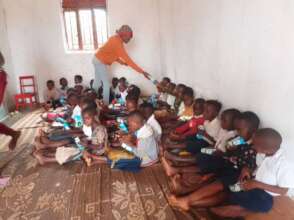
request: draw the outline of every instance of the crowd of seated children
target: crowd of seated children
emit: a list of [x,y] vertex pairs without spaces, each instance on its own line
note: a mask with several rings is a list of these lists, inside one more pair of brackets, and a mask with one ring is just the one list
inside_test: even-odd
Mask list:
[[[82,79],[78,75],[75,88],[68,88],[66,79],[61,79],[60,83],[67,100],[67,113],[62,120],[63,128],[51,128],[48,132],[41,131],[35,142],[36,150],[34,154],[40,163],[56,162],[62,164],[82,158],[89,167],[95,164],[109,164],[113,168],[132,171],[137,171],[144,167],[150,166],[158,162],[160,155],[163,168],[170,181],[172,195],[167,198],[172,207],[188,212],[193,207],[210,208],[211,212],[222,217],[235,217],[244,216],[253,212],[267,212],[272,208],[274,195],[288,195],[293,194],[294,180],[290,173],[291,169],[285,158],[284,152],[280,147],[282,140],[281,135],[272,128],[259,129],[260,120],[256,114],[249,111],[241,112],[235,108],[227,109],[221,112],[222,104],[216,100],[205,100],[201,98],[196,98],[193,89],[183,84],[176,84],[166,77],[156,84],[158,93],[152,96],[146,102],[142,101],[140,88],[135,85],[129,85],[124,77],[120,78],[113,78],[111,91],[112,95],[112,103],[108,107],[100,101],[97,92],[90,89],[80,89]],[[51,95],[57,91],[50,80],[48,88],[48,95],[50,102],[59,100],[57,96]]]

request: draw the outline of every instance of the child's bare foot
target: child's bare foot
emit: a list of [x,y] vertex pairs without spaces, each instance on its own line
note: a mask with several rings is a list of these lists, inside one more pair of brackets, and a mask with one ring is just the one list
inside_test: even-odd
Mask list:
[[21,131],[16,131],[14,135],[13,135],[8,147],[9,147],[9,151],[10,149],[11,151],[15,149],[17,142],[21,134]]
[[227,206],[217,207],[210,208],[210,211],[218,216],[223,217],[228,217],[233,218],[240,217],[244,217],[250,213],[250,212],[239,206],[235,205],[231,205]]
[[177,170],[171,166],[165,158],[166,157],[162,157],[162,164],[166,173],[167,176],[170,177],[176,174],[177,174]]
[[172,195],[168,197],[168,201],[169,203],[172,207],[181,211],[189,211],[190,208],[188,203],[187,200],[186,200],[182,198],[178,198],[174,195]]
[[38,161],[40,165],[44,165],[45,163],[42,156],[38,151],[37,149],[33,154],[34,156]]
[[46,148],[46,146],[42,143],[41,142],[40,137],[36,137],[35,139],[35,143],[34,144],[36,149],[39,150]]

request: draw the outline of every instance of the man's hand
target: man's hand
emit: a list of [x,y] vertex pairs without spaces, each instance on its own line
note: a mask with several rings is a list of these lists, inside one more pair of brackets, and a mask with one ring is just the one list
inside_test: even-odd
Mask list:
[[150,74],[146,72],[141,73],[145,76],[144,77],[148,79],[149,81],[150,79]]

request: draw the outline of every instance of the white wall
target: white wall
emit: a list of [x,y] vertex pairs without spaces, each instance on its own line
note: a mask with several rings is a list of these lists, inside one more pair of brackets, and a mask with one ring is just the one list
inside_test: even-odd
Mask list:
[[[7,0],[3,0],[7,13],[8,31],[14,65],[14,70],[17,75],[25,73],[35,73],[39,86],[40,95],[45,85],[46,80],[50,79],[54,79],[59,83],[57,79],[63,76],[67,77],[72,84],[74,74],[82,74],[87,84],[94,76],[94,69],[92,63],[93,53],[66,53],[64,48],[63,23],[61,16],[62,11],[60,5],[61,0],[21,0],[15,1]],[[109,32],[111,36],[119,26],[123,24],[128,24],[133,27],[135,34],[134,38],[127,46],[129,53],[134,60],[145,69],[156,75],[160,74],[160,62],[158,26],[156,21],[158,21],[156,0],[136,0],[129,4],[129,0],[108,0]],[[151,83],[147,82],[132,70],[118,65],[113,65],[111,72],[118,76],[127,76],[131,82],[135,82],[141,86],[145,92],[155,89]],[[140,13],[143,8],[145,13]]]
[[294,158],[294,103],[291,95],[293,90],[294,80],[293,72],[294,68],[294,13],[294,0],[257,0],[253,1],[243,0],[187,0],[183,1],[169,0],[160,0],[160,23],[161,37],[165,43],[162,48],[162,68],[174,79],[185,83],[194,87],[198,94],[208,98],[216,98],[223,102],[226,107],[237,107],[243,110],[253,110],[261,117],[263,126],[268,126],[276,128],[284,135],[284,145],[288,148],[290,157]]

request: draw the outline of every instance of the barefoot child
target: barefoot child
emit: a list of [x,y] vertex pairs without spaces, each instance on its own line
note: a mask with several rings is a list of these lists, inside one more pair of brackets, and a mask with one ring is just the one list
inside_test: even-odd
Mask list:
[[[190,209],[191,206],[204,207],[217,205],[219,202],[223,201],[225,195],[224,190],[237,183],[243,167],[247,167],[253,170],[256,166],[255,155],[256,155],[255,151],[251,147],[251,139],[253,135],[257,130],[259,125],[259,118],[252,112],[244,112],[241,117],[238,130],[238,134],[246,141],[238,145],[231,148],[230,152],[226,152],[223,156],[202,154],[197,155],[196,161],[197,165],[195,171],[204,175],[211,174],[215,175],[215,181],[209,184],[204,186],[187,196],[177,197],[174,195],[170,197],[169,201],[171,205],[186,211]],[[168,163],[164,160],[164,164],[167,170],[171,171]]]
[[[103,140],[107,138],[107,133],[103,126],[101,128],[100,123],[96,121],[96,116],[97,112],[96,108],[90,107],[84,109],[82,113],[84,122],[83,129],[78,133],[72,135],[72,137],[65,140],[57,141],[49,143],[43,148],[36,151],[34,155],[38,160],[41,165],[52,162],[57,162],[61,165],[69,161],[75,157],[82,154],[82,150],[77,147],[86,147],[90,148],[90,150],[96,154],[103,154],[105,151],[107,145],[106,141],[102,143],[100,142],[102,132],[104,135]],[[55,147],[56,151],[50,154],[46,154],[46,149]],[[80,144],[76,143],[75,137],[79,137],[81,139]]]
[[[131,113],[128,117],[128,125],[129,135],[122,135],[120,142],[122,143],[122,147],[136,156],[136,158],[124,161],[124,166],[119,169],[127,169],[128,166],[131,166],[133,170],[136,165],[138,170],[139,167],[145,167],[150,166],[154,164],[158,161],[158,147],[156,139],[155,139],[153,130],[150,126],[146,124],[143,116],[140,112],[136,111]],[[105,163],[112,164],[113,162],[106,156],[102,156],[100,157],[95,157],[93,163]],[[112,150],[111,150],[105,154],[110,154]],[[114,168],[118,168],[115,165]],[[135,160],[135,165],[133,164]]]
[[216,214],[223,217],[229,217],[233,218],[240,217],[244,217],[251,213],[264,213],[270,211],[273,205],[273,196],[286,195],[290,195],[294,188],[293,165],[288,162],[284,150],[280,148],[282,141],[282,137],[276,130],[269,128],[261,129],[255,134],[253,140],[253,147],[258,153],[267,155],[265,158],[257,169],[256,174],[254,179],[251,179],[253,170],[246,167],[243,168],[240,178],[242,191],[238,192],[230,192],[228,199],[229,205],[220,207],[212,208],[211,211]]

